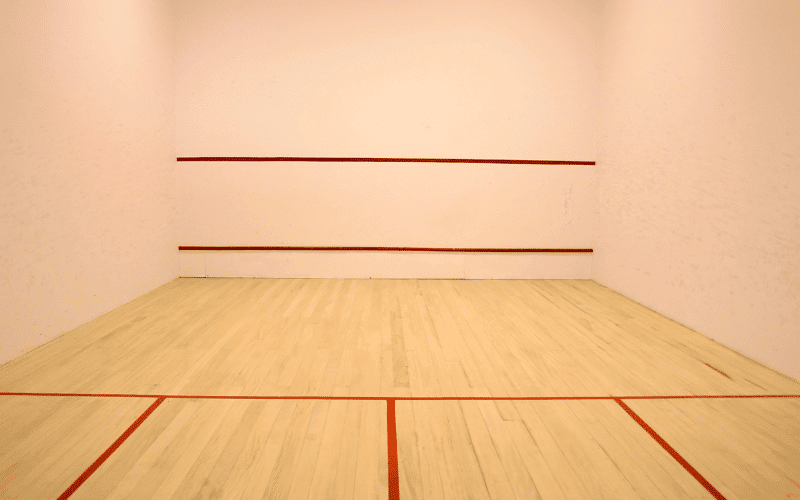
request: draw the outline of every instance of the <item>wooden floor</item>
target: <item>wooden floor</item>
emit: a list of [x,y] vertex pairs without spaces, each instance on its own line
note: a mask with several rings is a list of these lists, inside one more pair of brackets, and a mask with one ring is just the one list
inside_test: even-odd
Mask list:
[[594,282],[585,280],[438,281],[434,280],[251,279],[178,279],[0,367],[0,499],[93,498],[241,498],[334,499],[355,498],[628,499],[723,498],[800,500],[800,384],[722,346]]

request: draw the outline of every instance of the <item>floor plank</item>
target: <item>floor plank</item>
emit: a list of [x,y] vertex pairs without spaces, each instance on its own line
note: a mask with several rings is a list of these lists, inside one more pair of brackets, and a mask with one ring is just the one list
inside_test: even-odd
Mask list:
[[664,438],[728,499],[789,498],[800,497],[800,407],[800,399],[773,399],[638,400],[627,402],[629,406]]
[[153,398],[42,397],[35,396],[0,396],[0,499],[57,498],[154,402]]
[[[72,497],[77,499],[102,498],[116,499],[129,498],[150,499],[215,498],[225,499],[244,498],[386,498],[386,457],[377,437],[381,431],[380,416],[385,421],[384,401],[211,400],[173,399],[166,401]],[[361,418],[364,428],[354,434],[342,432],[348,409]]]
[[[75,491],[74,498],[388,498],[387,401],[327,400],[322,397],[467,398],[459,401],[395,401],[400,491],[402,498],[708,498],[708,492],[615,401],[585,399],[594,397],[756,395],[760,399],[714,399],[626,400],[628,405],[727,498],[761,498],[764,491],[778,498],[800,497],[799,399],[760,398],[767,395],[800,394],[800,384],[590,280],[505,280],[177,279],[0,367],[0,393],[47,392],[64,396],[0,395],[0,498],[56,498],[156,400],[152,397],[81,397],[76,394],[168,395],[142,425]],[[474,401],[476,397],[560,397],[563,401]],[[290,397],[311,399],[224,399],[225,397]],[[168,396],[213,396],[219,399],[181,398]]]
[[398,401],[398,443],[402,498],[480,498],[527,499],[580,498],[601,499],[708,498],[708,492],[674,460],[613,401],[517,401],[522,420],[508,421],[502,419],[493,401]]
[[[0,391],[162,394],[256,395],[332,395],[336,387],[350,387],[350,395],[417,396],[458,396],[455,382],[466,376],[473,395],[510,396],[613,396],[688,394],[759,394],[800,393],[800,384],[589,280],[474,281],[393,280],[233,279],[177,280],[0,367]],[[391,384],[380,380],[391,375]]]

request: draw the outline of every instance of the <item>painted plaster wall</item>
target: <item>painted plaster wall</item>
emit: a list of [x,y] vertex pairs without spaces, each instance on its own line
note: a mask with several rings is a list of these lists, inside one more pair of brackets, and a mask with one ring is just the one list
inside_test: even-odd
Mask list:
[[597,171],[598,228],[593,265],[594,280],[757,360],[800,379],[800,92],[800,3],[792,1],[675,0],[671,2],[608,0],[604,10],[599,149]]
[[[596,149],[599,30],[599,3],[585,0],[502,0],[378,2],[354,0],[271,2],[240,0],[229,2],[187,0],[179,3],[177,38],[176,148],[179,156],[314,156],[594,160]],[[489,165],[382,163],[218,163],[180,163],[178,176],[179,236],[180,245],[510,247],[590,247],[592,242],[594,166]],[[272,275],[286,275],[279,268]]]
[[1,1],[0,6],[0,162],[2,169],[0,194],[0,363],[5,362],[172,280],[177,274],[173,88],[173,12],[166,2],[110,0],[100,1]]

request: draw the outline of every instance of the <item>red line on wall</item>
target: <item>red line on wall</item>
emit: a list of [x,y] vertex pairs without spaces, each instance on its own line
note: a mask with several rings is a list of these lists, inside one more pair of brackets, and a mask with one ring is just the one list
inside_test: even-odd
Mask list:
[[388,251],[411,252],[440,252],[475,253],[592,253],[594,249],[554,248],[454,248],[432,247],[379,247],[357,246],[340,247],[326,246],[179,246],[179,251]]
[[[425,280],[448,281],[466,281],[472,279],[462,278],[408,278],[415,280]],[[179,278],[184,279],[228,279],[225,277],[198,276],[179,276]]]
[[707,363],[703,363],[707,366],[711,368],[729,379],[731,379],[731,377],[727,375],[727,374]]
[[396,419],[395,421],[395,400],[390,398],[385,400],[387,401],[387,428],[388,450],[388,496],[389,500],[399,500],[399,472],[397,448]]
[[595,165],[595,161],[549,160],[520,160],[498,159],[461,159],[417,158],[383,158],[361,157],[177,157],[178,162],[189,161],[244,162],[359,162],[382,163],[386,162],[417,163],[453,163],[486,164],[528,164],[551,165]]
[[164,402],[166,398],[162,396],[157,399],[107,450],[68,487],[58,498],[58,500],[65,500],[71,496],[105,461],[144,421],[160,404]]
[[725,500],[725,497],[717,490],[673,448],[662,438],[642,419],[629,407],[620,399],[614,399],[618,404],[654,439],[699,482],[703,485],[708,492],[718,500]]

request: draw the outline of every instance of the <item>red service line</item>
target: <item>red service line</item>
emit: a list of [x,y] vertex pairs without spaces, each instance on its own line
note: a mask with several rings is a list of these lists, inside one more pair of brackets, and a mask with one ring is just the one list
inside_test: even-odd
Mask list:
[[72,393],[10,392],[0,392],[0,396],[40,396],[63,397],[97,397],[120,398],[154,398],[177,399],[274,400],[345,400],[384,401],[389,399],[415,401],[549,401],[620,400],[652,400],[675,399],[730,399],[777,398],[800,398],[800,394],[765,394],[743,395],[674,395],[652,396],[547,396],[525,397],[466,397],[462,396],[444,397],[404,397],[382,396],[258,396],[236,395],[185,395],[149,394],[93,393]]
[[411,252],[463,253],[593,253],[593,249],[587,248],[478,248],[450,247],[391,247],[369,246],[179,246],[179,251],[356,251]]
[[726,500],[724,496],[715,488],[695,469],[673,448],[662,438],[657,434],[655,430],[651,427],[628,406],[620,399],[615,399],[618,404],[654,439],[677,461],[699,482],[703,485],[708,492],[718,500]]
[[162,396],[157,399],[111,446],[70,485],[58,498],[58,500],[65,500],[71,496],[108,458],[144,421],[160,404],[164,402],[166,398]]
[[525,160],[503,159],[457,159],[435,158],[399,158],[377,157],[229,157],[219,157],[208,156],[204,157],[177,157],[177,162],[196,161],[235,162],[352,162],[384,163],[388,162],[397,163],[466,163],[489,164],[527,164],[550,165],[595,165],[596,161],[554,160]]

